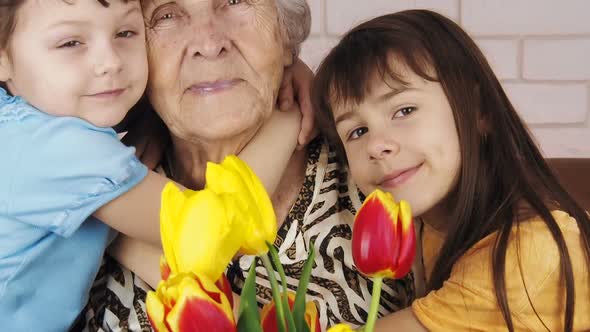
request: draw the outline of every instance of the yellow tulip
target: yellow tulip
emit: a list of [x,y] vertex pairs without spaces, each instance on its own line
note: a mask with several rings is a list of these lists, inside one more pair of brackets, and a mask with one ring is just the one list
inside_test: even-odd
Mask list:
[[329,332],[353,332],[354,330],[349,326],[345,324],[338,324],[336,325],[331,327],[326,331]]
[[191,273],[180,273],[160,282],[156,292],[148,292],[146,300],[146,305],[149,319],[156,332],[180,332],[205,331],[236,332],[236,327],[230,302],[224,293],[210,280],[204,276],[198,277]]
[[222,194],[217,194],[208,189],[182,192],[174,184],[170,183],[164,187],[162,195],[161,224],[161,234],[165,260],[172,275],[182,272],[191,272],[200,276],[204,275],[211,280],[218,280],[225,269],[240,247],[244,240],[244,235],[241,216],[243,213],[235,203],[234,195]]
[[269,252],[266,243],[273,244],[276,238],[277,230],[277,225],[276,216],[270,199],[262,183],[246,163],[235,156],[229,156],[220,164],[209,163],[207,166],[206,177],[206,188],[218,194],[231,194],[239,208],[242,214],[236,217],[242,218],[244,225],[245,240],[242,244],[240,251],[245,254],[256,255],[261,255]]

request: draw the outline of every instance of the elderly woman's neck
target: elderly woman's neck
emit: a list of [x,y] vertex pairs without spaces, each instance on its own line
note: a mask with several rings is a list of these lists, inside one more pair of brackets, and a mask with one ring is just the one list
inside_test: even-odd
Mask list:
[[205,184],[205,173],[207,162],[214,162],[219,163],[227,156],[233,154],[238,154],[249,140],[239,141],[220,141],[216,143],[197,142],[187,141],[172,135],[172,147],[171,156],[168,158],[170,175],[174,180],[191,189],[198,190],[203,188]]

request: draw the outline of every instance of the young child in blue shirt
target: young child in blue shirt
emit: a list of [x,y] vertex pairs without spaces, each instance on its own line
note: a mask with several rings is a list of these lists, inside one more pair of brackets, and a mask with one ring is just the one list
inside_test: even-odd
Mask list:
[[[0,81],[6,89],[0,88],[0,304],[0,320],[4,331],[66,331],[86,304],[89,290],[96,275],[104,250],[116,234],[113,229],[132,237],[160,246],[159,223],[160,193],[168,179],[148,170],[136,157],[134,148],[124,146],[111,127],[120,122],[142,95],[147,83],[148,71],[143,19],[139,0],[49,1],[14,0],[0,2]],[[292,125],[300,115],[296,112],[275,112],[270,123],[240,155],[243,159],[268,157],[268,170],[256,170],[269,190],[268,183],[286,164],[297,142],[299,127]],[[266,137],[275,137],[278,130],[285,139],[281,142],[267,142]]]

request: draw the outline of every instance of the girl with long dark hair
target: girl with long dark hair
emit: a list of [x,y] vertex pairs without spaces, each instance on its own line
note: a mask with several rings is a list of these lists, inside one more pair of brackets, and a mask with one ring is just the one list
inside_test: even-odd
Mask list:
[[527,128],[509,100],[485,58],[472,39],[456,24],[441,15],[425,10],[410,10],[380,17],[362,24],[350,31],[323,61],[317,73],[313,94],[320,127],[346,157],[352,178],[365,195],[377,188],[390,192],[395,198],[409,201],[417,218],[418,252],[414,274],[421,297],[411,307],[381,319],[376,326],[382,330],[419,331],[424,329],[457,331],[468,330],[490,331],[494,330],[575,331],[590,330],[590,282],[588,268],[590,249],[590,222],[587,214],[564,189],[547,165]]

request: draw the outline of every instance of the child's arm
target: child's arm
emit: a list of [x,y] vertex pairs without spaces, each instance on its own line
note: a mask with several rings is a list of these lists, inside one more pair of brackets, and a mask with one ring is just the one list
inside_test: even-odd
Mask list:
[[[159,220],[161,200],[161,192],[169,179],[151,170],[146,177],[136,186],[114,200],[108,203],[95,212],[94,216],[120,232],[138,240],[145,241],[161,249]],[[297,144],[301,116],[299,112],[277,112],[273,113],[270,120],[262,127],[258,133],[239,155],[254,171],[260,178],[267,191],[271,194],[275,191],[290,158]]]
[[301,120],[301,113],[297,111],[275,111],[268,121],[244,149],[237,155],[248,164],[260,179],[270,196],[275,192],[290,159],[297,145],[297,138],[300,132]]
[[[161,248],[160,233],[160,217],[161,193],[165,185],[171,180],[150,170],[143,180],[124,194],[104,205],[95,212],[94,216],[118,231],[131,237]],[[176,184],[182,189],[185,189],[182,185]]]
[[161,275],[159,268],[160,257],[162,256],[162,250],[158,247],[153,246],[145,242],[133,239],[121,233],[109,247],[107,251],[110,255],[122,265],[127,267],[153,288],[155,289],[158,283],[161,279]]
[[377,320],[375,326],[375,331],[380,332],[391,331],[395,326],[395,329],[400,331],[417,332],[424,332],[428,331],[421,323],[414,314],[411,308],[406,308],[401,310],[383,317]]
[[[271,194],[275,191],[278,184],[297,143],[297,138],[301,121],[300,112],[274,112],[271,118],[260,130],[248,145],[239,155],[254,171],[259,177],[267,190]],[[109,253],[119,262],[131,270],[153,287],[155,287],[160,279],[159,268],[159,258],[162,254],[159,243],[157,247],[122,234],[115,241],[109,249]],[[136,216],[144,214],[143,218],[149,221],[150,215],[159,217],[159,198],[160,186],[164,185],[167,180],[160,182],[157,176],[152,178],[150,173],[147,179],[148,183],[142,183],[137,193],[130,193],[134,196],[122,197],[134,210],[137,208],[143,211],[136,211]],[[133,203],[133,199],[139,199],[142,195],[141,191],[152,190],[158,193],[157,197],[145,196],[152,202],[138,205]],[[115,213],[106,210],[100,213]]]
[[298,148],[301,148],[311,141],[317,134],[317,131],[314,124],[314,112],[311,100],[311,88],[314,76],[313,71],[299,58],[295,58],[293,64],[285,69],[281,86],[279,92],[278,103],[282,111],[288,111],[294,106],[298,106],[302,115],[301,130],[298,137]]

